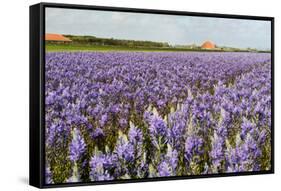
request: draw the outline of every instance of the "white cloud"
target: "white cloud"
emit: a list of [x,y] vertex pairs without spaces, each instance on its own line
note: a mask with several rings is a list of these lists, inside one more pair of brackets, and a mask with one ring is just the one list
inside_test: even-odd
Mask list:
[[270,39],[271,31],[270,22],[265,21],[215,18],[167,15],[135,13],[104,11],[69,9],[55,8],[47,8],[46,13],[46,32],[80,35],[94,35],[100,37],[127,39],[143,40],[160,41],[167,42],[171,44],[189,44],[193,43],[200,44],[206,40],[211,40],[220,45],[225,46],[244,47],[242,48],[250,47],[262,49],[270,49]]

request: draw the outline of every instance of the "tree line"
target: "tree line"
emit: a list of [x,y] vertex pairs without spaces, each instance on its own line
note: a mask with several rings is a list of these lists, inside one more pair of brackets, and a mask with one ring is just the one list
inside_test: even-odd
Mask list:
[[85,36],[67,35],[63,35],[66,37],[72,40],[71,44],[72,43],[92,45],[101,45],[118,46],[137,47],[153,47],[166,48],[171,46],[166,42],[156,42],[150,41],[132,40],[128,40],[109,38],[100,38],[93,36]]

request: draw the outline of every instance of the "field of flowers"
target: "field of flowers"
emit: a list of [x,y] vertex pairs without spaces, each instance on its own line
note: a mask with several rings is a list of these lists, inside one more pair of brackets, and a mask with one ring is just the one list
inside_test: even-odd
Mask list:
[[267,170],[271,169],[271,55],[264,53],[185,53],[181,52],[173,53],[147,52],[88,52],[56,53],[46,53],[46,81],[45,90],[46,94],[45,105],[46,112],[45,121],[46,125],[45,140],[46,163],[45,176],[46,183],[82,182],[125,179],[132,179],[174,176],[181,176],[235,172]]

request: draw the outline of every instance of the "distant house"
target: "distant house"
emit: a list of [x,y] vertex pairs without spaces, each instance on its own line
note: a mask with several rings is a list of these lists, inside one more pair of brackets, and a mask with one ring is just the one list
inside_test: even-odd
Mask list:
[[45,35],[45,39],[46,41],[65,42],[70,42],[73,40],[68,39],[70,38],[64,37],[64,36],[60,34],[56,34],[46,33]]
[[207,41],[205,42],[201,45],[202,50],[203,49],[215,49],[216,47],[214,43],[210,41]]

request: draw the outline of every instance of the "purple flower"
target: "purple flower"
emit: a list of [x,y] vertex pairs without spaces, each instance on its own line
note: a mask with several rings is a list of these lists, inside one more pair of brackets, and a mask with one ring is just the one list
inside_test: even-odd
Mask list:
[[230,125],[232,121],[230,120],[232,120],[231,117],[230,113],[226,110],[222,108],[221,107],[221,112],[222,122],[221,123],[223,124],[220,124],[226,128],[228,128]]
[[243,122],[241,126],[241,133],[240,135],[242,139],[245,139],[247,133],[249,132],[253,132],[255,129],[255,125],[246,119],[244,117]]
[[111,108],[111,112],[115,114],[119,112],[120,110],[119,106],[117,105],[113,105]]
[[64,123],[63,121],[59,120],[55,121],[57,122],[51,124],[49,128],[48,126],[46,129],[46,145],[48,146],[52,146],[56,144],[60,144],[64,142],[64,137],[68,137],[70,135],[70,131]]
[[45,104],[47,105],[51,105],[55,103],[56,96],[56,92],[50,92],[46,97]]
[[121,118],[120,117],[119,122],[120,127],[124,128],[127,127],[127,123],[128,124],[126,119],[125,118]]
[[131,144],[129,142],[124,136],[125,135],[123,135],[119,137],[118,140],[115,150],[116,155],[117,153],[118,158],[126,161],[127,162],[132,162],[134,159],[134,146]]
[[49,166],[47,164],[45,171],[45,183],[48,184],[52,184],[53,182],[52,178],[52,174]]
[[156,115],[154,115],[150,117],[149,122],[149,131],[151,138],[152,143],[158,150],[162,150],[163,146],[167,143],[167,139],[168,131],[167,125],[164,121],[163,119]]
[[76,128],[74,128],[72,134],[72,140],[69,147],[69,157],[72,162],[76,162],[80,159],[82,154],[84,153],[86,149],[86,145],[84,139],[81,135],[80,131]]
[[197,136],[193,135],[191,136],[190,136],[186,139],[185,148],[185,157],[188,162],[190,162],[192,160],[193,156],[200,155],[202,155],[204,151],[203,148],[203,143],[204,145],[203,139]]
[[[178,111],[170,115],[169,122],[171,124],[171,128],[168,129],[168,136],[169,142],[173,148],[179,149],[182,147],[184,140],[184,136],[186,129],[186,122],[185,115],[184,115],[180,112]],[[184,114],[186,113],[184,112],[183,112]]]
[[[248,136],[246,138],[245,142],[242,146],[241,148],[242,154],[242,160],[248,160],[250,159],[255,160],[259,157],[261,156],[261,151],[259,147],[258,149],[258,145],[257,143],[254,139],[249,133]],[[257,161],[252,161],[255,162]]]
[[113,180],[112,179],[114,178],[109,174],[109,170],[113,168],[113,162],[111,156],[101,154],[99,155],[94,155],[91,159],[89,164],[90,164],[91,171],[90,172],[90,177],[92,181]]
[[154,116],[151,118],[150,125],[149,129],[151,134],[155,136],[160,136],[165,137],[167,134],[167,126],[165,122],[161,118],[157,116]]
[[106,123],[108,119],[108,118],[107,114],[103,114],[101,117],[100,121],[99,122],[101,127],[103,127]]
[[158,170],[158,173],[160,177],[164,177],[171,176],[172,174],[172,169],[170,165],[169,167],[169,164],[165,161],[164,161],[160,163],[157,170]]
[[267,133],[265,129],[263,130],[259,133],[259,137],[258,142],[261,146],[262,145],[266,142],[267,137]]
[[157,105],[160,109],[161,108],[164,106],[166,105],[164,104],[166,104],[164,100],[159,100],[157,101]]
[[216,167],[220,166],[222,161],[224,160],[225,156],[224,149],[225,145],[225,141],[223,137],[221,137],[216,134],[215,133],[214,139],[212,143],[212,149],[210,153],[210,154],[212,161],[213,165]]
[[262,153],[257,143],[250,134],[247,134],[247,135],[244,142],[240,145],[233,149],[231,149],[229,154],[228,155],[228,171],[232,172],[251,171],[255,170],[260,168],[259,158],[262,154]]
[[[84,169],[90,164],[90,179],[94,181],[130,178],[144,178],[152,176],[172,176],[232,171],[233,172],[270,169],[270,148],[271,112],[271,58],[269,53],[191,53],[105,52],[53,52],[46,54],[45,112],[46,132],[46,164],[52,164],[53,173],[46,170],[46,179],[55,173],[57,177],[66,177],[64,181],[80,181],[80,171],[83,171],[83,178],[87,179]],[[66,160],[71,160],[71,172],[60,172],[57,166],[65,166]],[[90,135],[93,140],[87,140],[87,144],[96,146],[94,153],[86,153],[88,149],[84,139]],[[83,155],[94,155],[90,160]],[[66,178],[72,171],[72,178]],[[95,144],[99,140],[103,144]],[[129,124],[133,121],[136,126]],[[66,153],[69,157],[65,158]]]
[[103,137],[105,135],[104,132],[101,128],[96,128],[93,133],[92,136],[94,138]]
[[179,155],[177,151],[178,150],[173,150],[171,146],[168,143],[167,148],[168,146],[167,151],[167,152],[164,158],[164,160],[168,163],[172,170],[172,172],[175,176],[176,174],[176,170],[178,163],[178,159]]
[[132,124],[129,126],[131,126],[128,133],[128,137],[130,142],[134,144],[136,144],[140,142],[142,142],[143,136],[141,130],[136,127]]

